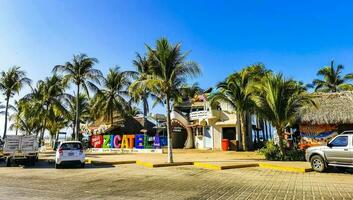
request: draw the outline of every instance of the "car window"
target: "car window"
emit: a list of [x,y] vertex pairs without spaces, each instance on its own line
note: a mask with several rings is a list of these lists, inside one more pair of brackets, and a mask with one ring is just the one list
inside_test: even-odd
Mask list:
[[335,138],[331,143],[332,146],[335,147],[344,147],[348,145],[348,136],[342,136]]
[[82,145],[79,143],[63,143],[60,148],[63,150],[77,150],[81,149]]

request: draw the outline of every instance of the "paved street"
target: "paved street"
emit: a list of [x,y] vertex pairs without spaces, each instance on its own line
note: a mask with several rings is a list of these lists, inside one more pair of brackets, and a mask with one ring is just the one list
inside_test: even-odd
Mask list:
[[7,168],[0,166],[0,199],[72,199],[76,198],[87,199],[353,199],[353,174],[332,172],[322,174],[313,172],[309,173],[302,173],[286,172],[257,168],[236,169],[220,171],[214,171],[187,166],[149,169],[132,164],[115,166],[88,166],[84,169],[69,168],[56,170],[52,164],[42,162],[34,168],[16,167]]

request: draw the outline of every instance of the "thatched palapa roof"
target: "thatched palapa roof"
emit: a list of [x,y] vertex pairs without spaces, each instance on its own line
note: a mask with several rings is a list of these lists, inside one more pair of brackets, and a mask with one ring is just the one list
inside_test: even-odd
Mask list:
[[317,109],[313,106],[308,108],[304,108],[301,113],[299,118],[299,122],[303,124],[314,124],[318,125],[327,124],[353,124],[353,92],[342,92],[338,93],[316,93],[312,94],[313,98],[317,105]]

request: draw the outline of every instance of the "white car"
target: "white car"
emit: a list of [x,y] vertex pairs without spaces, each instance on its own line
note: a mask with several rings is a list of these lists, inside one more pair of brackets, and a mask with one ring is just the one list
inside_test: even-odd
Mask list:
[[80,141],[64,141],[59,144],[59,145],[56,152],[55,163],[55,168],[60,168],[62,165],[67,164],[77,164],[81,166],[81,168],[84,168],[85,164],[85,155],[83,147]]

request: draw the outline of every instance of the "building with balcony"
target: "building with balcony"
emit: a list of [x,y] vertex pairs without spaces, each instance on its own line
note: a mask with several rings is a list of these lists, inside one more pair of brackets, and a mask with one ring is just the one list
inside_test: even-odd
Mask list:
[[[217,105],[211,106],[207,99],[207,93],[199,96],[195,101],[185,102],[181,105],[176,106],[171,114],[172,124],[172,130],[173,146],[186,148],[209,149],[221,149],[222,139],[230,139],[230,148],[235,150],[238,149],[238,145],[241,141],[240,127],[237,127],[237,115],[234,109],[229,105],[225,103],[220,103]],[[251,137],[248,141],[252,141]]]

